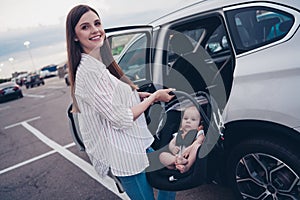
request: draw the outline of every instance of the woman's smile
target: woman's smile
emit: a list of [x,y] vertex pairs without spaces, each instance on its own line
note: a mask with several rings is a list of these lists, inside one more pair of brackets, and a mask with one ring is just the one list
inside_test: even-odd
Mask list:
[[101,39],[101,35],[96,35],[98,36],[95,36],[91,38],[90,39],[90,40],[95,41],[99,41]]

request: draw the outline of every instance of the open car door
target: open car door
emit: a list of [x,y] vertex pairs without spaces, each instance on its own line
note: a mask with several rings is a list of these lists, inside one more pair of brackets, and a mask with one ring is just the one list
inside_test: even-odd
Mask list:
[[151,72],[151,58],[152,30],[152,26],[132,26],[130,27],[111,28],[105,30],[108,39],[112,50],[112,53],[116,61],[120,66],[127,77],[140,87],[152,81]]

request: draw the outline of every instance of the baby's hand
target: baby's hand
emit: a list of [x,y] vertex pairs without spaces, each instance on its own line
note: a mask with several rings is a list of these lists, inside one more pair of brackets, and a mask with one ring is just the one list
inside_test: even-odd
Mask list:
[[178,146],[175,146],[171,151],[173,155],[175,155],[179,153],[180,149]]

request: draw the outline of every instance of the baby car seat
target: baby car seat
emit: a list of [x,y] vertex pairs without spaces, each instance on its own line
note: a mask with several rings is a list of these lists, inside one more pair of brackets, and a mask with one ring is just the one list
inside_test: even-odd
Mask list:
[[[199,92],[192,95],[179,91],[175,91],[176,99],[168,104],[161,115],[160,128],[159,126],[155,137],[155,141],[152,146],[155,151],[148,154],[150,165],[146,171],[148,181],[152,187],[163,190],[172,191],[177,191],[189,189],[200,185],[206,182],[207,178],[207,155],[215,145],[219,139],[220,133],[216,127],[216,124],[214,120],[215,115],[211,115],[215,112],[215,102],[209,97],[207,93]],[[204,130],[206,137],[203,144],[198,149],[196,161],[188,171],[184,173],[181,173],[177,170],[169,169],[162,165],[159,160],[159,154],[164,151],[167,151],[169,143],[173,136],[173,133],[177,132],[179,128],[182,114],[184,109],[193,104],[195,105],[201,115],[203,122]]]

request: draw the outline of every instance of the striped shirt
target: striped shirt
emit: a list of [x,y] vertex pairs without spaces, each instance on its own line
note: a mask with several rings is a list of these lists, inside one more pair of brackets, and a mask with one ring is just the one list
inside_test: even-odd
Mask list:
[[133,122],[133,114],[130,108],[141,102],[137,91],[132,91],[131,87],[127,84],[122,82],[109,73],[104,64],[98,60],[86,54],[82,54],[82,58],[77,71],[75,85],[75,95],[80,111],[78,115],[79,125],[86,151],[96,171],[101,177],[105,176],[110,168],[112,172],[115,176],[130,176],[142,172],[149,164],[146,153],[146,149],[150,146],[153,141],[153,137],[147,127],[146,121],[143,114]]

